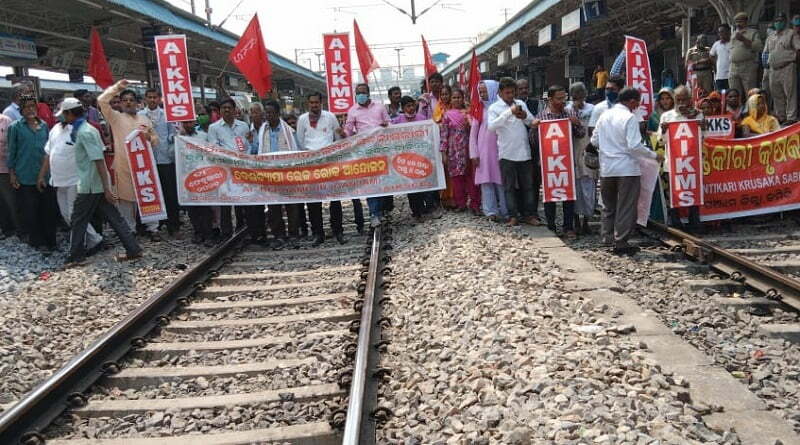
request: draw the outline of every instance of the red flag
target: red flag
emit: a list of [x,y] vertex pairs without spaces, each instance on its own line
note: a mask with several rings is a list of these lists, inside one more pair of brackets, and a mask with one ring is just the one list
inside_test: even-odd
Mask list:
[[459,65],[458,80],[458,85],[462,90],[466,88],[467,86],[466,76],[464,63],[463,63]]
[[261,97],[265,97],[272,88],[271,79],[272,72],[267,50],[264,43],[259,21],[256,13],[237,44],[233,49],[229,55],[229,59],[253,86],[257,93]]
[[356,50],[361,72],[365,82],[370,72],[379,67],[377,61],[372,54],[368,45],[362,35],[355,19],[354,20],[353,24],[354,28],[354,34]]
[[473,51],[469,75],[469,84],[470,106],[469,114],[478,121],[482,121],[483,115],[483,103],[479,94],[478,88],[481,78],[479,68],[479,62],[474,48]]
[[426,80],[432,74],[438,72],[438,70],[432,60],[431,54],[424,36],[422,36],[422,41],[424,53],[424,58],[425,74]]
[[88,61],[87,72],[95,81],[97,85],[104,89],[108,88],[114,84],[113,77],[107,61],[99,34],[95,28],[92,28],[90,42],[90,53]]

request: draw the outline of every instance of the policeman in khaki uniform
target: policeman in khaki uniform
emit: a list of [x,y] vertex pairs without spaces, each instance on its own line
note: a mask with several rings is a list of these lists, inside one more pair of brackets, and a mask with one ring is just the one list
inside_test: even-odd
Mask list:
[[769,82],[769,90],[773,99],[773,113],[781,123],[797,121],[797,73],[796,62],[797,52],[800,48],[800,36],[787,26],[787,18],[783,12],[777,14],[774,21],[775,33],[769,36],[766,42],[765,49],[768,53],[768,63],[770,71]]
[[693,71],[697,77],[698,85],[707,93],[714,91],[714,76],[712,70],[713,65],[710,54],[710,49],[707,44],[706,39],[704,35],[699,35],[696,40],[696,45],[688,50],[686,57],[686,65],[694,63]]
[[749,90],[758,86],[758,58],[762,48],[762,43],[757,31],[748,27],[748,17],[746,13],[740,11],[734,18],[736,28],[730,43],[730,56],[731,62],[729,76],[729,83],[730,88],[739,90],[744,97]]

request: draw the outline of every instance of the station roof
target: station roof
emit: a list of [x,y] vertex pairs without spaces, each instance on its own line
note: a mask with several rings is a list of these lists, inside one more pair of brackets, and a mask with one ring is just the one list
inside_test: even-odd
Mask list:
[[[214,78],[225,68],[225,74],[241,78],[236,68],[227,64],[227,58],[231,48],[237,43],[239,36],[223,29],[209,27],[205,20],[160,0],[38,0],[32,5],[29,0],[3,0],[4,15],[0,20],[0,32],[34,39],[39,55],[35,60],[12,58],[0,55],[0,64],[61,71],[69,69],[85,69],[88,56],[90,28],[95,25],[100,32],[106,54],[109,58],[116,78],[125,77],[146,80],[145,60],[153,54],[142,45],[142,28],[154,25],[163,27],[163,32],[187,34],[190,56],[190,68],[195,76],[201,72]],[[324,79],[316,73],[270,50],[270,61],[273,67],[273,81],[292,80],[298,86],[324,91]]]
[[[584,54],[617,53],[622,47],[624,35],[632,35],[644,39],[651,46],[655,47],[662,42],[662,31],[680,23],[680,18],[685,16],[685,7],[675,0],[606,0],[607,16],[583,24],[579,30],[563,36],[559,35],[545,45],[551,55],[566,53],[568,42],[575,41]],[[578,0],[533,0],[500,28],[475,47],[479,60],[490,60],[519,40],[523,42],[525,47],[538,47],[538,30],[550,24],[560,28],[562,16],[580,7],[582,2]],[[472,54],[472,49],[456,59],[441,71],[443,75],[453,74],[462,63],[468,64]]]

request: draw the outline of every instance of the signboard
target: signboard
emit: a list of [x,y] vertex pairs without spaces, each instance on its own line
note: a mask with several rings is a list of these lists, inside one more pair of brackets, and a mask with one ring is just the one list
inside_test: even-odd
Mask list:
[[634,88],[640,91],[641,95],[641,101],[639,109],[639,113],[646,121],[653,110],[653,89],[650,64],[648,54],[646,42],[635,37],[625,36],[626,66],[626,80],[627,86]]
[[30,59],[36,59],[37,57],[36,45],[34,40],[26,37],[18,36],[2,33],[0,33],[0,56],[6,56],[15,58]]
[[538,46],[542,46],[550,42],[553,38],[553,32],[554,32],[552,24],[542,27],[538,32]]
[[703,133],[703,137],[726,138],[733,138],[735,135],[735,123],[731,115],[719,115],[717,116],[709,116],[705,117],[707,127]]
[[581,25],[581,9],[579,8],[563,16],[561,20],[561,34],[562,36],[578,30],[580,29]]
[[583,0],[583,6],[582,6],[584,18],[588,22],[605,17],[607,15],[607,11],[606,0]]
[[166,219],[167,215],[159,177],[151,146],[144,133],[137,129],[130,133],[126,139],[126,150],[129,161],[134,192],[141,221],[145,223]]
[[743,139],[706,138],[703,142],[704,205],[701,209],[701,221],[707,221],[778,212],[800,208],[800,122],[775,132]]
[[194,102],[190,77],[185,35],[160,35],[155,37],[155,49],[157,57],[164,108],[167,122],[174,122],[195,120]]
[[345,113],[353,106],[355,94],[352,79],[349,33],[323,34],[323,46],[325,54],[327,90],[328,94],[328,110],[333,113]]
[[375,128],[338,141],[317,151],[287,151],[270,154],[254,155],[232,151],[206,142],[181,136],[186,143],[180,145],[176,157],[179,202],[183,205],[254,205],[311,202],[390,195],[444,189],[445,179],[439,144],[440,138],[437,124],[429,120]]
[[703,178],[701,173],[702,159],[702,133],[699,120],[690,120],[688,121],[677,121],[668,123],[667,134],[667,143],[670,185],[670,206],[674,208],[699,206],[703,204]]
[[497,58],[497,62],[498,66],[501,66],[509,62],[510,60],[509,56],[509,52],[507,50],[503,50],[498,53]]
[[575,178],[571,126],[569,119],[560,119],[556,120],[541,121],[538,128],[540,160],[543,189],[543,202],[571,201],[576,199],[575,186]]

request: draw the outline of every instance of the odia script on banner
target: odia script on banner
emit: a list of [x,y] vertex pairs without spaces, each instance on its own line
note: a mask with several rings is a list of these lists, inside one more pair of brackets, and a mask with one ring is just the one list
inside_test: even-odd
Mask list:
[[706,138],[703,143],[704,205],[701,209],[701,220],[706,221],[777,212],[800,208],[800,122],[772,133],[741,139]]
[[157,169],[151,146],[145,134],[137,129],[130,133],[126,139],[126,150],[129,162],[134,191],[141,221],[144,223],[166,219],[167,215],[164,200]]
[[379,127],[339,141],[317,151],[289,151],[270,154],[253,155],[232,151],[191,138],[182,137],[186,144],[176,154],[179,202],[183,205],[218,205],[281,204],[361,198],[445,189],[445,180],[440,151],[438,126],[431,120],[390,126],[386,128]]

